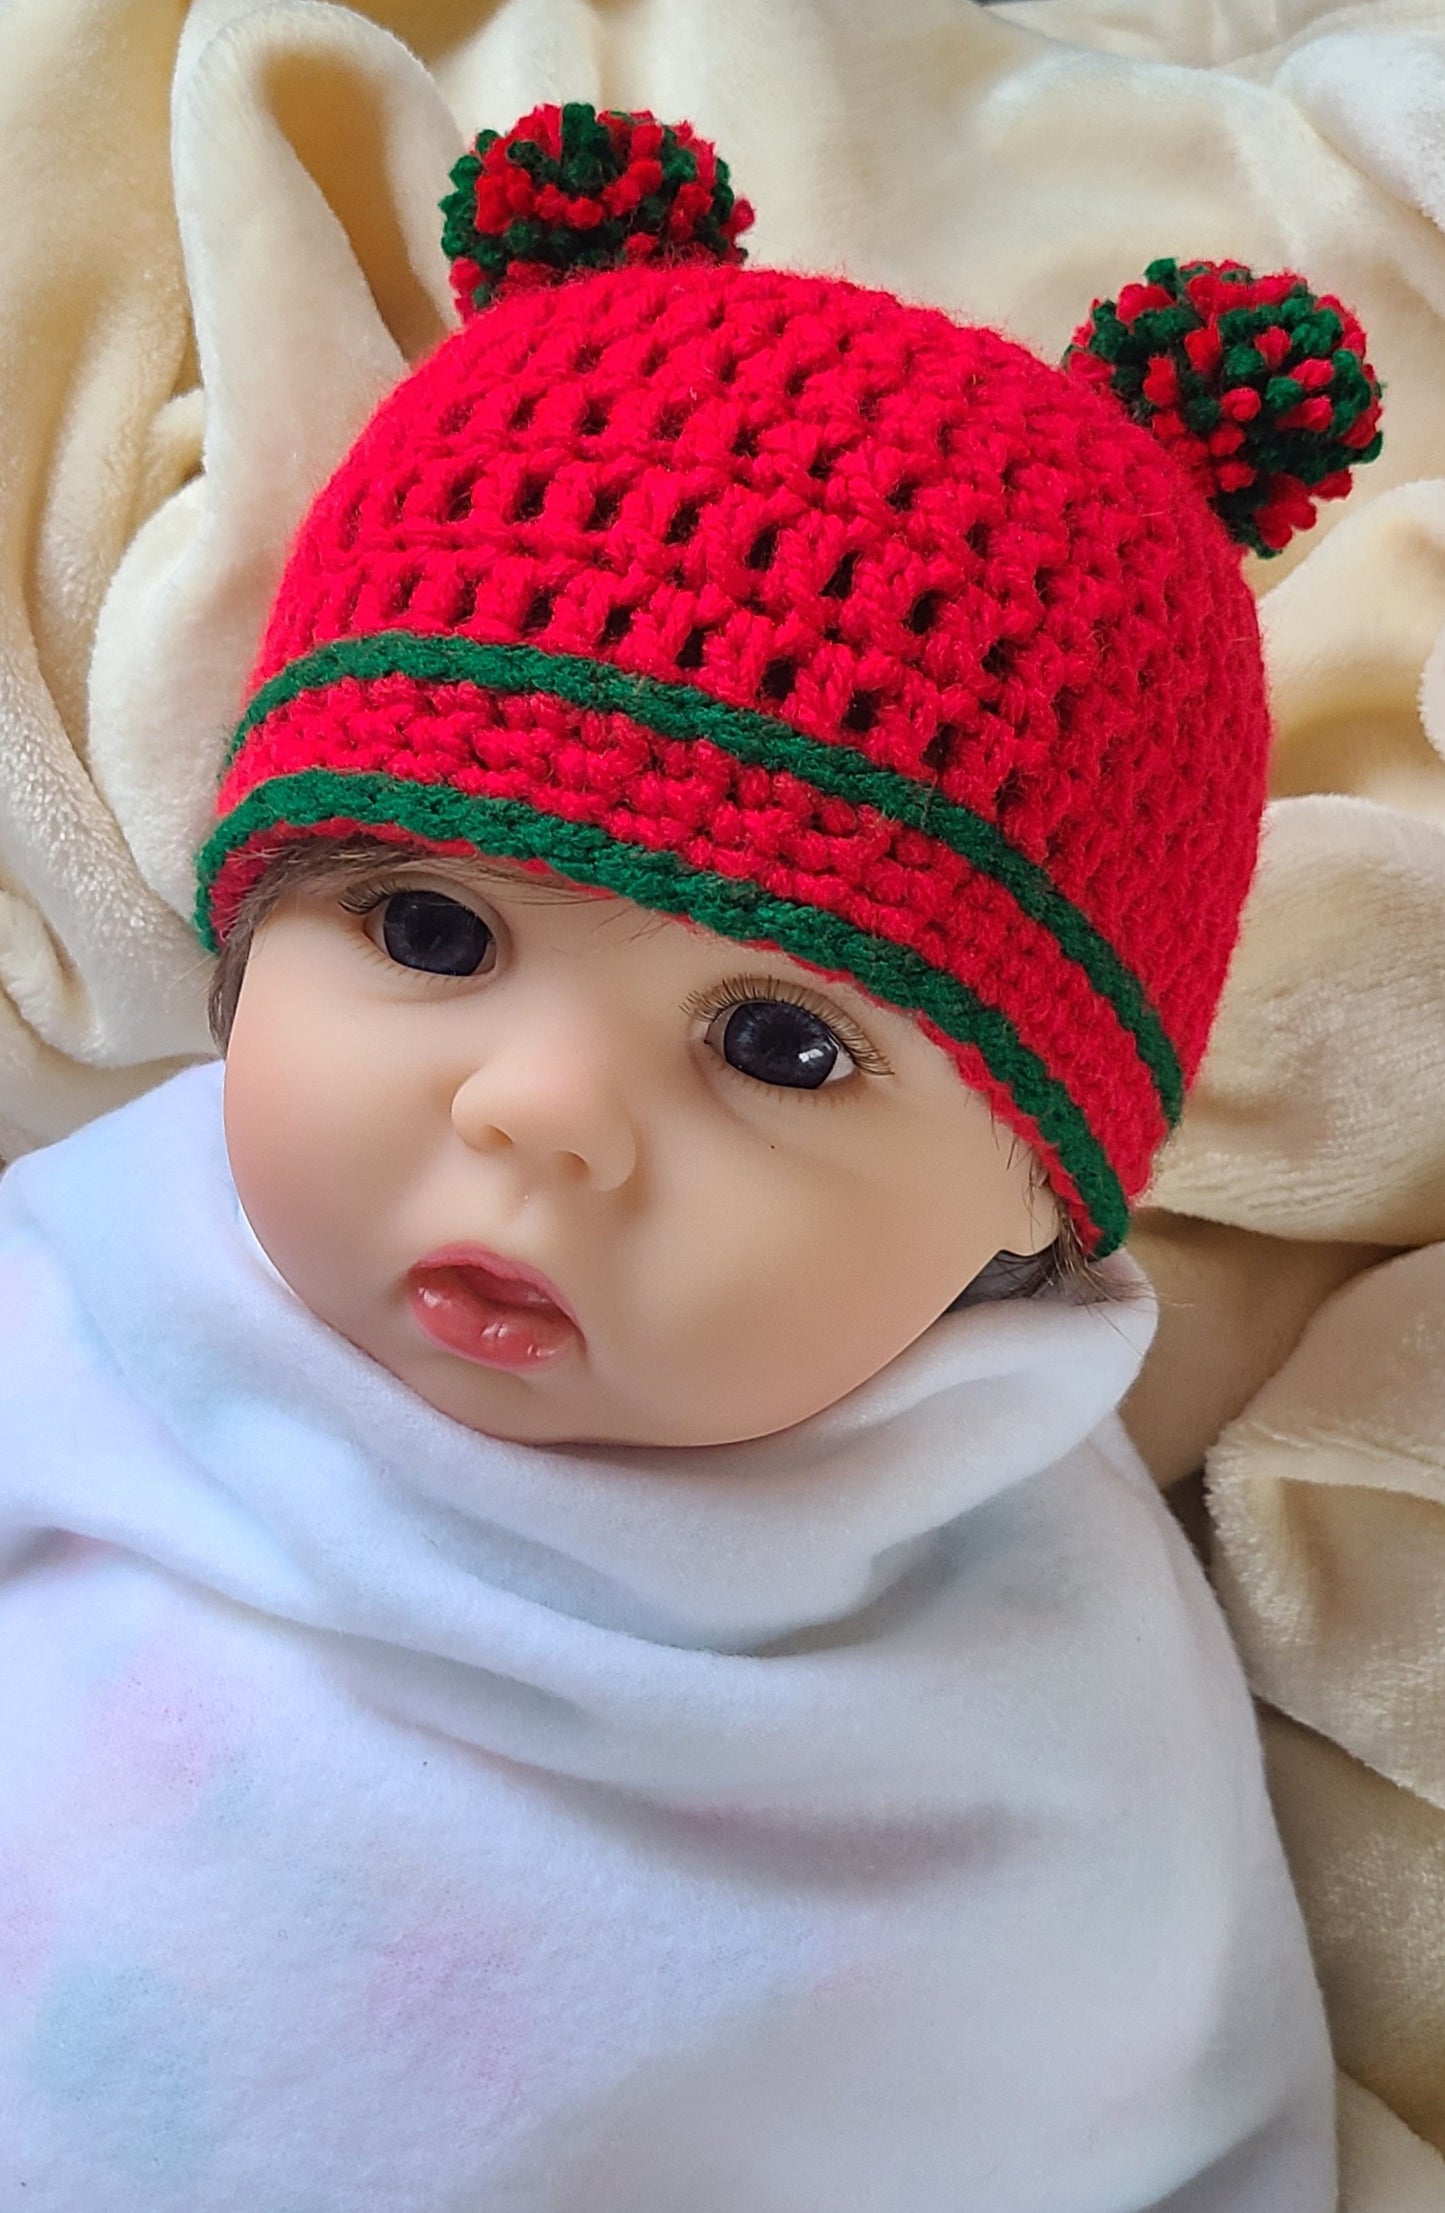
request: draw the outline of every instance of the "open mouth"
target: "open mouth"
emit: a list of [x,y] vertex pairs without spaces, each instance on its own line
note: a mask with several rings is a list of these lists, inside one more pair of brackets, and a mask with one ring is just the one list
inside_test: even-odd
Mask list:
[[429,1341],[460,1357],[485,1366],[516,1371],[552,1364],[582,1342],[580,1326],[552,1287],[534,1271],[514,1272],[514,1266],[488,1254],[484,1259],[475,1249],[449,1248],[416,1264],[407,1274],[408,1298],[412,1318]]

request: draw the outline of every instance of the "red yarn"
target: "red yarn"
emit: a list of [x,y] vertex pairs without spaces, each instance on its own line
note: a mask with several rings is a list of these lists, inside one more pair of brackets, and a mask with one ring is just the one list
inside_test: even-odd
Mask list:
[[1268,559],[1316,519],[1311,494],[1342,497],[1352,468],[1378,456],[1381,387],[1365,355],[1359,320],[1331,294],[1317,295],[1292,271],[1255,275],[1240,262],[1151,262],[1144,282],[1125,285],[1116,301],[1096,300],[1064,359],[1067,368],[1096,387],[1108,386],[1130,414],[1161,440],[1217,511],[1234,540]]
[[551,283],[577,268],[602,269],[645,261],[744,260],[738,237],[753,221],[751,208],[733,195],[725,164],[687,122],[665,126],[648,112],[598,111],[588,103],[539,105],[506,134],[484,130],[452,170],[453,190],[441,204],[446,219],[442,241],[452,263],[454,293],[463,320],[493,303],[502,291]]
[[[609,271],[549,293],[510,292],[438,351],[385,403],[311,510],[288,565],[253,680],[258,686],[325,642],[393,630],[532,647],[688,687],[869,761],[974,812],[1047,876],[1137,980],[1190,1079],[1203,1053],[1254,862],[1269,731],[1253,602],[1223,528],[1157,441],[1078,375],[1065,377],[996,334],[840,281],[715,265]],[[1071,1099],[1131,1200],[1167,1128],[1157,1084],[1114,1004],[1013,893],[931,833],[817,789],[789,770],[744,763],[705,737],[661,738],[637,716],[397,674],[327,683],[273,709],[246,738],[219,797],[221,827],[276,778],[318,766],[511,800],[847,920],[886,946],[903,947],[1001,1012]],[[1088,1245],[1100,1241],[1078,1170],[976,1043],[919,1017],[1041,1156]],[[279,839],[275,829],[224,859],[211,901],[219,933]],[[1281,520],[1299,511],[1296,487],[1270,490]]]

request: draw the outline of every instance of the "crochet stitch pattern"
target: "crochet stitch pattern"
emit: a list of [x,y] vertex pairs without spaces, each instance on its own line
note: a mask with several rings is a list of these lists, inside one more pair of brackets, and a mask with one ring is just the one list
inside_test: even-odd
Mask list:
[[198,928],[214,948],[268,862],[295,837],[352,834],[514,858],[792,956],[911,1014],[1040,1157],[1089,1251],[1113,1249],[1202,1056],[1255,860],[1269,733],[1257,623],[1236,550],[1185,467],[1087,375],[1060,373],[1004,337],[842,280],[743,267],[732,237],[722,263],[623,255],[623,266],[501,286],[382,406],[313,506],[290,556],[218,797],[218,823],[199,864]]

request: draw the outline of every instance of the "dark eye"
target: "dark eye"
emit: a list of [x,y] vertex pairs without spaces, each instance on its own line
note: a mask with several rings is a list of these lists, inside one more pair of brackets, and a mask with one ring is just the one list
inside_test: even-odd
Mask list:
[[821,1018],[807,1009],[784,1001],[753,999],[720,1014],[708,1030],[708,1041],[732,1067],[760,1082],[781,1087],[815,1089],[848,1076],[855,1065],[849,1053]]
[[495,955],[495,939],[485,921],[468,907],[438,892],[421,889],[400,891],[388,897],[382,910],[381,941],[388,956],[403,967],[459,977],[475,975],[491,965]]

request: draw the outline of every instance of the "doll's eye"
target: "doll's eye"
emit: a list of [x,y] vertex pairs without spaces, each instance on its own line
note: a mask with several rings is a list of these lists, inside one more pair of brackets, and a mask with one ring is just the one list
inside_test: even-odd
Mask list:
[[425,889],[406,889],[389,895],[382,911],[380,937],[387,955],[403,967],[458,977],[474,976],[494,964],[496,950],[494,934],[479,914],[445,894]]
[[762,1083],[796,1089],[814,1089],[840,1081],[854,1071],[855,1062],[824,1020],[806,1008],[780,1000],[751,999],[719,1013],[708,1029],[707,1041],[732,1067]]

